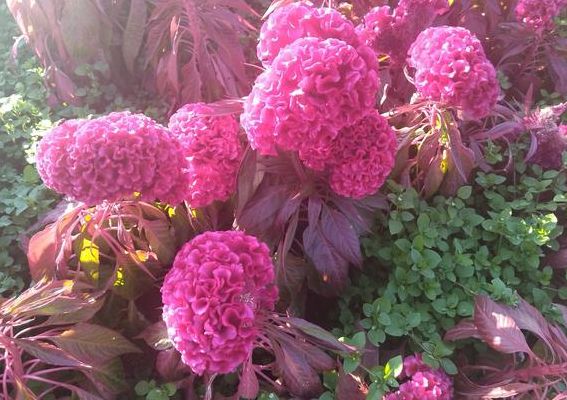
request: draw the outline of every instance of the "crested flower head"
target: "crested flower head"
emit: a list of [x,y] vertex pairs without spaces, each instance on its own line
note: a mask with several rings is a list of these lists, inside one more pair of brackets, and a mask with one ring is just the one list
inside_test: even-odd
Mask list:
[[439,26],[427,29],[420,34],[409,50],[409,65],[415,69],[414,83],[422,97],[441,102],[449,106],[461,108],[468,117],[475,118],[481,118],[489,114],[496,103],[499,95],[499,86],[496,76],[495,68],[486,57],[480,41],[467,29],[460,27]]
[[327,7],[315,7],[310,3],[297,2],[289,4],[278,9],[270,15],[261,28],[257,50],[257,56],[264,66],[268,67],[283,48],[297,40],[304,37],[314,37],[324,39],[335,38],[357,47],[359,41],[353,24],[338,11]]
[[567,6],[567,2],[564,0],[520,0],[517,4],[515,10],[516,19],[538,34],[552,30],[555,26],[554,19],[560,14],[563,7]]
[[189,163],[189,172],[190,180],[188,201],[191,207],[204,207],[216,200],[222,201],[227,200],[236,188],[236,179],[239,167],[244,151],[244,147],[239,136],[239,126],[235,117],[231,115],[215,115],[211,107],[203,103],[187,104],[180,109],[169,119],[169,128],[171,132],[179,141],[184,154]]
[[240,118],[252,147],[265,155],[277,155],[276,148],[292,151],[299,151],[300,158],[309,167],[319,170],[324,168],[323,160],[329,153],[332,141],[343,127],[350,125],[369,112],[374,107],[378,85],[377,63],[373,51],[365,45],[356,48],[339,39],[322,39],[310,37],[299,39],[283,49],[275,59],[271,67],[258,77],[250,94],[244,104],[244,112]]
[[[176,141],[165,128],[146,116],[127,112],[117,112],[86,122],[68,123],[56,128],[46,135],[42,141],[38,155],[38,163],[42,175],[48,185],[61,193],[88,204],[96,204],[106,201],[118,201],[131,196],[138,191],[143,199],[158,200],[174,204],[181,202],[186,194],[187,181],[186,164]],[[52,167],[54,160],[59,160],[69,173],[64,174]],[[60,144],[51,151],[43,151],[54,140]]]
[[178,253],[171,269],[166,276],[162,287],[163,317],[168,329],[168,334],[175,347],[182,354],[182,360],[197,374],[212,373],[231,373],[251,355],[265,311],[273,310],[277,297],[277,289],[274,285],[274,269],[267,246],[253,237],[237,231],[219,232],[207,232],[196,237],[185,245]]
[[330,164],[330,187],[339,195],[358,199],[374,193],[382,186],[394,166],[397,144],[395,133],[388,124],[386,119],[375,112],[366,116],[353,125],[342,129],[334,142],[332,150],[332,160]]
[[431,25],[436,17],[446,12],[449,8],[446,0],[400,0],[397,7],[393,10],[388,6],[379,6],[372,9],[364,16],[363,23],[356,28],[361,40],[370,46],[380,55],[388,55],[393,65],[399,67],[405,63],[408,49],[422,31]]
[[70,191],[73,186],[72,164],[69,155],[69,150],[73,145],[76,132],[82,125],[89,121],[77,119],[67,121],[51,129],[43,138],[38,145],[36,156],[36,163],[39,174],[45,185],[59,193],[66,193]]
[[406,380],[400,386],[398,390],[385,396],[385,400],[453,400],[453,387],[452,382],[445,372],[428,367],[422,360],[420,354],[404,358],[404,364],[403,371],[399,378]]

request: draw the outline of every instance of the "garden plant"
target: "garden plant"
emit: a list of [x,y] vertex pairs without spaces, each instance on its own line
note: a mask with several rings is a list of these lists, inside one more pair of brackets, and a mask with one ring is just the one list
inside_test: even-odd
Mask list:
[[567,400],[567,159],[567,0],[111,0],[7,0],[0,11],[0,400],[206,399],[433,400],[473,399]]

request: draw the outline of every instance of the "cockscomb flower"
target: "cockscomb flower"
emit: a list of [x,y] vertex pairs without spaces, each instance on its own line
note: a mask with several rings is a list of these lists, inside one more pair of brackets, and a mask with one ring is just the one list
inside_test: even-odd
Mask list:
[[427,29],[420,34],[409,50],[409,65],[415,69],[414,83],[418,91],[422,96],[463,110],[466,116],[473,118],[481,118],[489,114],[496,103],[499,95],[499,86],[494,67],[487,58],[480,42],[470,31],[461,27],[440,26]]
[[182,356],[182,360],[197,374],[231,373],[250,356],[266,311],[273,310],[277,297],[277,289],[274,284],[274,268],[267,246],[253,237],[237,231],[207,232],[198,236],[183,246],[176,256],[172,267],[166,276],[162,287],[163,317],[168,329],[168,336]]
[[[173,204],[181,203],[186,195],[187,179],[186,164],[177,142],[165,128],[146,116],[127,112],[118,112],[86,122],[70,122],[54,129],[43,138],[37,157],[38,169],[43,179],[49,187],[76,200],[89,204],[98,204],[104,201],[116,201],[133,196],[134,192],[139,192],[142,199],[159,200]],[[68,170],[68,174],[63,174],[52,165],[57,161]],[[49,150],[45,150],[54,140],[59,144]]]
[[567,2],[563,0],[520,0],[517,4],[515,10],[516,19],[526,25],[530,29],[539,34],[542,34],[543,32],[552,30],[555,26],[554,19],[560,14],[563,7],[567,6]]
[[376,112],[366,116],[353,125],[342,129],[333,144],[331,154],[329,182],[332,190],[342,196],[358,199],[374,193],[384,184],[394,165],[397,146],[397,140],[394,132],[385,119]]
[[189,195],[187,199],[191,207],[204,207],[217,200],[222,201],[226,200],[235,192],[237,174],[244,151],[244,147],[239,136],[239,123],[233,115],[215,115],[211,107],[203,103],[187,104],[174,113],[169,121],[169,128],[172,133],[179,141],[184,154],[189,163]]
[[443,371],[432,369],[422,362],[421,355],[417,354],[414,356],[409,356],[404,359],[404,364],[403,371],[399,378],[405,379],[396,392],[385,395],[385,400],[453,400],[453,387],[451,379]]
[[257,48],[257,56],[265,67],[269,66],[282,49],[296,40],[305,37],[314,37],[323,39],[332,38],[339,39],[355,47],[360,43],[355,30],[354,25],[337,10],[327,7],[315,7],[309,2],[298,2],[281,7],[271,14],[262,26],[259,37],[259,42]]
[[356,28],[361,40],[371,47],[380,55],[388,55],[392,66],[398,68],[405,63],[408,50],[421,31],[429,27],[437,16],[446,12],[449,8],[447,0],[401,0],[393,11],[389,6],[381,6],[373,8],[364,16],[363,23]]
[[276,58],[271,67],[258,77],[250,94],[245,102],[241,121],[252,147],[264,155],[277,155],[276,148],[291,151],[299,151],[300,158],[308,167],[319,170],[324,168],[324,159],[328,156],[332,141],[343,127],[351,125],[374,108],[379,83],[375,56],[372,50],[366,46],[355,48],[337,39],[301,38],[284,48]]
[[69,151],[72,147],[74,142],[76,131],[84,124],[90,122],[87,120],[78,119],[74,120],[69,120],[51,129],[43,138],[38,145],[36,156],[36,165],[40,176],[46,186],[59,193],[66,193],[73,185],[73,177],[72,164],[69,158]]

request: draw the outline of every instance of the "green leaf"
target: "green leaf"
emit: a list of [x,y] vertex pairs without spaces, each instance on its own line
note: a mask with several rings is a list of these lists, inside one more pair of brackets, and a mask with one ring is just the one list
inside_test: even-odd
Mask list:
[[389,228],[390,234],[394,235],[398,234],[403,230],[403,226],[401,222],[396,220],[390,219],[389,222]]
[[144,381],[140,381],[135,385],[134,389],[136,394],[140,396],[145,396],[153,387],[149,382],[142,380]]
[[170,397],[176,394],[177,390],[177,388],[176,384],[172,383],[167,383],[162,386],[166,392]]
[[386,336],[384,331],[380,329],[372,329],[368,331],[368,337],[370,341],[374,346],[378,346],[383,343],[385,342]]
[[150,390],[150,391],[146,396],[146,400],[169,400],[169,396],[167,394],[163,389],[159,388],[155,388]]
[[348,374],[352,373],[357,369],[360,364],[360,357],[349,356],[345,358],[344,357],[343,366],[344,372]]
[[332,392],[326,391],[317,399],[320,400],[335,400],[335,396],[331,393]]
[[366,400],[381,400],[383,397],[385,392],[384,389],[379,386],[375,383],[372,383],[369,388],[369,390],[366,397]]
[[452,360],[448,358],[441,358],[440,361],[441,367],[444,369],[447,374],[451,375],[455,375],[459,372],[456,366]]
[[433,357],[429,354],[427,353],[422,354],[423,362],[432,368],[436,369],[439,368],[440,364],[438,360]]
[[464,200],[469,199],[472,193],[472,187],[470,186],[463,186],[458,189],[457,194],[458,197]]
[[384,379],[388,379],[392,377],[397,378],[401,373],[403,369],[403,360],[401,355],[399,355],[389,360],[385,366],[384,373]]
[[362,332],[358,332],[355,334],[353,336],[349,341],[353,346],[355,346],[360,349],[364,349],[366,342],[366,337],[365,332],[360,331]]

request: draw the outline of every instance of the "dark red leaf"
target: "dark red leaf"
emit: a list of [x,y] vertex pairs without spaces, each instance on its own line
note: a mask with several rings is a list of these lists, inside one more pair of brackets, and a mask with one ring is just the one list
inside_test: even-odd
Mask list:
[[243,366],[242,372],[240,376],[240,382],[238,388],[238,394],[240,398],[249,399],[256,399],[259,391],[259,384],[258,379],[254,370],[251,362],[245,362]]
[[499,305],[493,301],[488,296],[480,295],[475,298],[475,306],[473,319],[479,335],[488,345],[498,351],[505,353],[510,353],[523,352],[533,356],[533,354],[522,332],[512,317]]
[[471,338],[481,339],[480,335],[473,320],[466,319],[461,321],[455,326],[446,332],[443,340],[449,341],[453,341]]
[[167,332],[167,328],[164,321],[160,321],[156,323],[151,325],[147,328],[139,335],[135,338],[142,339],[151,347],[156,350],[166,350],[172,347],[172,343],[169,339]]

